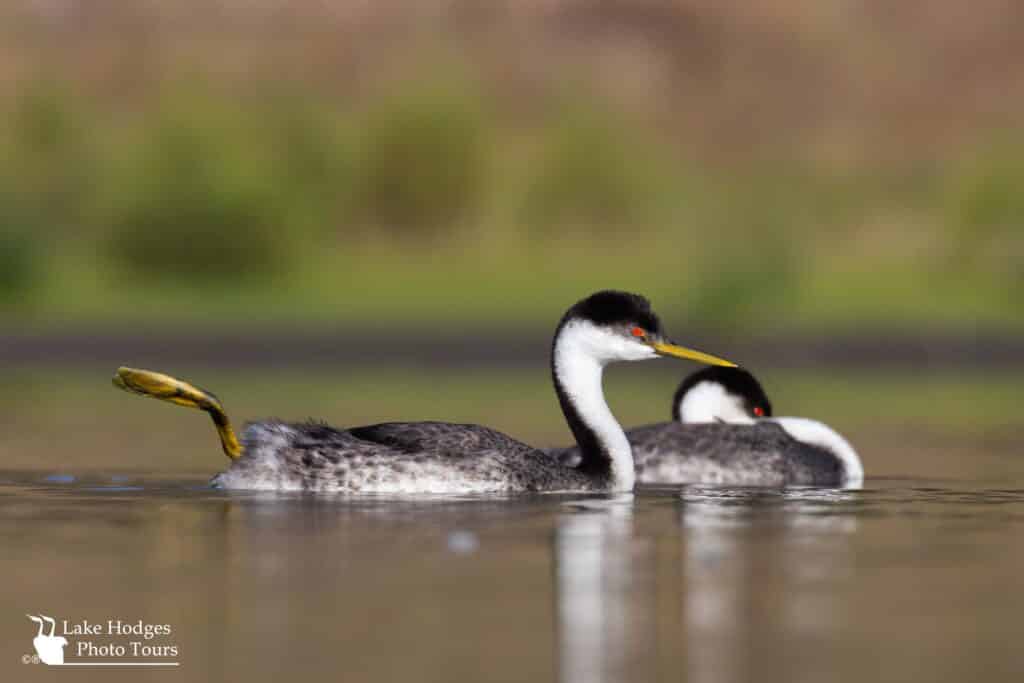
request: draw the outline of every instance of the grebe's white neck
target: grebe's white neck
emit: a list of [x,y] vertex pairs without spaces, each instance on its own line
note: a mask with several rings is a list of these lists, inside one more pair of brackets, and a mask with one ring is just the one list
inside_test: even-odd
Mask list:
[[602,383],[604,366],[616,360],[640,360],[655,357],[653,349],[598,326],[586,320],[571,320],[562,326],[555,340],[552,359],[552,373],[563,411],[579,445],[583,458],[581,469],[595,468],[608,464],[611,490],[632,490],[635,482],[634,463],[630,444],[622,428],[613,415],[605,400]]
[[678,408],[679,421],[685,423],[701,423],[721,421],[731,423],[752,424],[756,421],[748,414],[743,405],[743,399],[739,396],[729,392],[721,383],[709,381],[702,381],[686,391],[679,403]]

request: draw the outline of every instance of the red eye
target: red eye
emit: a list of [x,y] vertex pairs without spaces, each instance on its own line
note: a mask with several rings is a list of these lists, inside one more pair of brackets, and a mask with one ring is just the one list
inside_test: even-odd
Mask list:
[[633,327],[631,332],[634,337],[642,337],[646,336],[645,330],[639,327]]
[[757,406],[753,408],[753,412],[755,416],[759,417],[763,417],[765,413],[764,409],[759,406]]

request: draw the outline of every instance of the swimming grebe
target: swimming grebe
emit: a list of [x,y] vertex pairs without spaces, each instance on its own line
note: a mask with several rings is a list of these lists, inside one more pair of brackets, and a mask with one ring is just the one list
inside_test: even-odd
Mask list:
[[[762,486],[813,485],[858,488],[863,484],[863,468],[857,453],[843,437],[823,423],[805,418],[772,417],[772,406],[759,382],[751,373],[739,368],[709,367],[692,374],[681,383],[672,400],[673,421],[634,428],[626,432],[633,450],[637,482],[647,484],[677,484],[684,483]],[[579,453],[574,447],[558,454],[564,464],[572,465],[579,461]]]
[[667,355],[726,366],[730,362],[666,342],[659,320],[644,297],[622,292],[603,290],[571,306],[557,326],[552,347],[551,369],[557,397],[581,453],[577,467],[566,466],[542,451],[495,430],[479,425],[438,422],[388,423],[345,429],[313,423],[293,424],[275,421],[249,423],[239,443],[219,399],[209,393],[177,379],[148,371],[121,367],[113,381],[118,387],[139,394],[206,411],[213,417],[225,452],[232,460],[230,467],[212,480],[215,486],[228,488],[398,494],[558,491],[624,491],[633,489],[635,477],[630,443],[605,402],[602,386],[603,366],[615,361],[638,361]]

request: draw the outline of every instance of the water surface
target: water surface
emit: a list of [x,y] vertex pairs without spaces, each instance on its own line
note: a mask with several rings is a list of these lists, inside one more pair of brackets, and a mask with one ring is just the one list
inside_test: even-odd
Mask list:
[[[6,680],[272,680],[316,675],[334,680],[523,681],[683,680],[716,681],[929,680],[1022,680],[1024,655],[1017,636],[1024,600],[1024,478],[1010,482],[892,479],[870,480],[863,491],[797,489],[785,491],[697,487],[645,489],[632,496],[541,496],[504,499],[451,497],[424,500],[226,493],[207,489],[205,475],[162,479],[151,475],[11,472],[0,474],[0,576],[4,596],[0,619],[0,668]],[[114,619],[170,625],[180,665],[173,670],[93,668],[57,672],[41,664],[22,664],[36,630],[26,613],[94,623]],[[68,636],[67,662],[81,637]]]

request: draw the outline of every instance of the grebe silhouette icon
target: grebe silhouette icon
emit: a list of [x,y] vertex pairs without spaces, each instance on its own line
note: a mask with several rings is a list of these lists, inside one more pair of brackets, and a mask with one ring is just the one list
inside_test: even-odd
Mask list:
[[[40,625],[37,635],[32,641],[39,659],[47,665],[64,665],[64,647],[69,643],[65,637],[54,635],[55,623],[53,618],[42,615],[37,616],[25,615]],[[49,635],[44,634],[45,620],[49,625]]]

